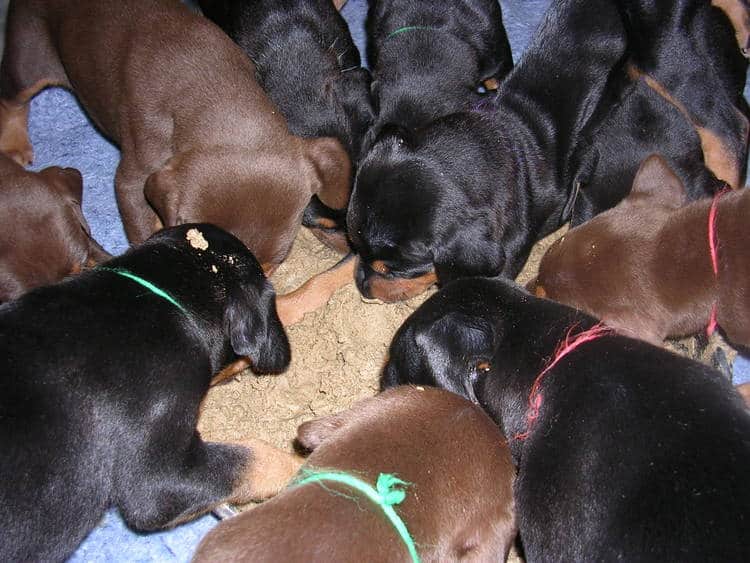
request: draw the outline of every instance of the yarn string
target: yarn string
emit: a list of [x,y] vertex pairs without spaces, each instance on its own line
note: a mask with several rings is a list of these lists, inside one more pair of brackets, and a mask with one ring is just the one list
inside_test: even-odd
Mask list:
[[530,391],[526,416],[527,426],[525,431],[514,436],[515,440],[525,440],[531,432],[533,426],[538,418],[543,401],[542,384],[544,378],[564,357],[583,344],[609,334],[613,332],[611,328],[600,322],[588,329],[573,335],[573,331],[578,326],[578,322],[569,328],[564,339],[558,344],[553,354],[552,358],[543,370],[536,377]]
[[418,30],[435,30],[436,28],[425,26],[411,25],[413,26],[404,26],[397,29],[389,33],[386,37],[386,40],[396,35],[406,32]]
[[294,482],[292,486],[299,486],[311,483],[336,482],[343,484],[362,493],[375,504],[379,506],[394,527],[405,544],[414,563],[419,563],[420,559],[414,542],[405,524],[392,506],[402,503],[406,496],[404,488],[410,484],[398,478],[394,474],[381,473],[377,480],[375,489],[368,483],[348,473],[336,471],[325,471],[305,470],[300,478]]
[[[708,220],[708,234],[709,248],[712,268],[715,280],[718,281],[718,240],[717,226],[718,204],[719,199],[731,189],[727,186],[714,195],[709,211]],[[715,331],[718,325],[717,316],[717,303],[713,302],[708,324],[706,330],[707,336],[711,336]]]
[[167,292],[142,277],[138,276],[127,270],[122,268],[112,268],[100,266],[95,269],[111,272],[136,282],[158,296],[166,300],[175,306],[183,312],[187,313],[186,309],[175,299]]

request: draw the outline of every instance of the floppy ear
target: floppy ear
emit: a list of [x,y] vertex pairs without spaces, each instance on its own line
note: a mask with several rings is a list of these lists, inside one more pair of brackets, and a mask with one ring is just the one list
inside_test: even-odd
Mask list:
[[654,202],[669,207],[678,208],[686,204],[687,196],[683,184],[670,167],[664,158],[659,155],[653,154],[643,161],[635,175],[629,198],[652,198]]
[[[446,245],[438,249],[435,254],[435,268],[439,283],[442,286],[449,282],[460,278],[477,276],[490,277],[496,277],[513,265],[506,264],[506,256],[501,243],[490,240],[475,228],[470,227],[465,230],[454,235],[452,240]],[[511,272],[511,277],[515,277],[518,272]]]
[[349,409],[330,415],[311,420],[301,424],[297,430],[297,441],[304,449],[313,451],[338,430],[360,415],[360,411],[364,408],[368,407],[369,403],[380,401],[379,396],[375,396],[362,399],[354,403]]
[[162,223],[164,227],[174,226],[182,223],[179,213],[180,193],[177,180],[174,171],[168,163],[164,168],[153,173],[147,178],[144,188],[144,195],[149,204],[152,206]]
[[81,173],[77,169],[71,168],[64,168],[53,166],[55,167],[48,167],[39,173],[48,181],[62,194],[75,201],[80,204],[83,194],[83,182]]
[[249,283],[231,290],[228,297],[228,302],[224,315],[225,330],[229,337],[233,351],[240,356],[247,356],[251,361],[253,369],[256,373],[279,373],[289,365],[291,353],[288,340],[276,310],[275,293],[268,282],[264,281],[262,288],[259,292],[254,285]]
[[337,139],[328,137],[313,139],[304,139],[306,155],[314,170],[314,175],[311,181],[311,195],[316,194],[325,205],[333,209],[344,209],[348,205],[351,189],[351,162],[345,150]]

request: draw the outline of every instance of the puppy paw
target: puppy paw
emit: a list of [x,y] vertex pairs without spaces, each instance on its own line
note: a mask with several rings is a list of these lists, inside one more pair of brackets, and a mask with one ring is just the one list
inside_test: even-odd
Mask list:
[[239,504],[262,501],[274,496],[284,489],[298,471],[304,461],[302,457],[275,447],[259,439],[248,439],[237,444],[249,450],[248,461],[242,473],[241,478],[228,502]]

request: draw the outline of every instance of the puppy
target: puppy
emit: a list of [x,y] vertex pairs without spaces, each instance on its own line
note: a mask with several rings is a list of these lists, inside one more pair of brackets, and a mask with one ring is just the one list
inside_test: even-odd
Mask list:
[[[257,78],[260,84],[285,117],[291,134],[306,137],[333,137],[339,140],[353,163],[357,160],[362,139],[373,118],[369,94],[370,77],[368,71],[361,67],[359,52],[353,41],[346,22],[330,0],[299,1],[293,0],[276,1],[272,0],[201,0],[200,4],[204,14],[221,27],[249,56],[255,64]],[[313,201],[306,209],[302,222],[328,245],[343,251],[348,250],[343,222],[346,214],[329,208],[313,195]]]
[[0,496],[2,500],[0,558],[4,561],[64,561],[112,505],[118,509],[129,526],[137,530],[156,530],[182,522],[225,502],[244,502],[274,494],[300,466],[294,457],[258,441],[235,444],[205,443],[196,430],[197,415],[213,374],[240,356],[248,356],[258,372],[279,372],[290,363],[289,344],[275,311],[274,293],[255,258],[238,239],[209,224],[189,224],[160,231],[139,247],[62,283],[36,289],[0,308],[1,385],[0,389]]
[[49,167],[37,173],[26,170],[9,157],[0,153],[0,222],[3,226],[3,233],[0,237],[0,303],[16,298],[31,288],[52,283],[108,258],[109,254],[91,237],[90,230],[81,210],[82,178],[77,170],[70,168]]
[[[512,489],[514,473],[504,436],[482,410],[454,394],[432,388],[417,388],[404,386],[356,403],[350,410],[302,424],[297,431],[300,444],[313,451],[299,475],[303,478],[317,470],[345,472],[374,485],[381,473],[391,473],[405,482],[405,500],[393,507],[404,522],[422,561],[504,561],[515,534]],[[222,523],[205,537],[198,549],[194,561],[269,561],[411,561],[407,547],[381,509],[359,492],[339,483],[324,482],[289,486],[278,497]]]
[[624,54],[626,37],[622,17],[613,2],[566,0],[551,4],[535,38],[516,67],[505,80],[494,104],[480,105],[475,110],[449,115],[413,132],[385,128],[359,167],[347,215],[349,237],[360,258],[355,280],[363,296],[395,301],[415,296],[433,284],[473,275],[516,277],[535,241],[559,227],[570,195],[571,178],[570,159],[578,134],[594,110],[614,66]]
[[541,261],[537,278],[529,286],[535,293],[574,306],[600,318],[608,324],[629,335],[660,344],[665,338],[686,336],[706,329],[715,303],[718,324],[733,343],[750,348],[750,302],[746,297],[750,275],[750,252],[746,243],[745,228],[747,214],[750,210],[750,192],[745,189],[723,195],[717,201],[715,227],[717,244],[718,275],[713,274],[709,235],[709,214],[713,200],[706,199],[686,205],[686,195],[683,185],[661,157],[655,155],[646,160],[637,173],[630,195],[615,207],[567,233],[551,246]]
[[289,134],[284,118],[257,84],[253,62],[217,27],[176,0],[126,0],[115,2],[92,0],[22,0],[9,5],[6,47],[0,73],[0,149],[14,152],[25,163],[33,156],[26,129],[29,100],[41,89],[52,84],[71,88],[98,127],[119,145],[122,153],[115,180],[116,196],[127,236],[132,243],[139,243],[160,227],[195,221],[209,221],[233,233],[249,247],[269,274],[287,255],[301,223],[302,214],[312,195],[316,193],[324,204],[337,209],[345,208],[350,189],[350,165],[345,151],[334,138],[303,139]]
[[410,130],[423,126],[436,118],[468,108],[482,97],[481,92],[489,88],[496,89],[513,65],[510,47],[502,21],[501,9],[497,0],[464,0],[452,2],[426,2],[410,0],[370,0],[366,26],[368,41],[368,60],[373,73],[372,94],[377,116],[372,134],[376,135],[384,125],[389,124]]
[[596,320],[564,305],[531,296],[508,281],[477,278],[452,282],[423,304],[401,327],[391,346],[383,382],[385,386],[408,382],[437,385],[457,392],[481,404],[507,435],[518,474],[514,489],[519,532],[527,561],[746,561],[750,556],[746,530],[750,491],[746,470],[750,463],[750,414],[732,386],[713,369],[665,350],[596,326]]
[[578,171],[574,180],[577,192],[572,207],[571,224],[575,226],[617,203],[628,193],[638,166],[648,155],[657,152],[663,155],[686,186],[691,200],[715,194],[727,182],[734,188],[741,185],[746,163],[748,131],[748,109],[743,94],[748,63],[737,49],[733,27],[723,13],[702,0],[682,0],[670,3],[655,3],[651,0],[628,0],[623,3],[626,8],[629,35],[628,54],[624,67],[608,84],[598,110],[586,126],[572,158]]

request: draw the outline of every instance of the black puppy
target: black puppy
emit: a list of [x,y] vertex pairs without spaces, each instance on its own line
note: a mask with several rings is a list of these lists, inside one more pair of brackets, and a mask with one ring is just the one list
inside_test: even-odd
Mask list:
[[372,94],[377,116],[372,134],[376,135],[386,123],[411,130],[424,125],[438,117],[466,109],[480,100],[482,89],[495,88],[513,66],[509,42],[502,21],[502,15],[498,0],[465,0],[446,2],[433,2],[421,0],[370,0],[367,19],[368,59],[373,73]]
[[576,225],[613,206],[628,194],[640,162],[653,153],[659,153],[666,158],[686,188],[691,200],[712,195],[726,183],[740,188],[745,166],[748,132],[748,108],[743,95],[747,63],[737,46],[732,25],[723,11],[702,0],[682,0],[666,3],[653,0],[619,0],[625,9],[628,38],[628,56],[622,69],[609,84],[595,114],[586,126],[573,158],[577,172],[574,181],[578,192],[572,207],[571,223]]
[[622,17],[613,1],[567,0],[552,3],[535,38],[516,67],[504,81],[495,104],[480,105],[476,110],[450,115],[412,133],[385,130],[360,164],[347,216],[348,234],[361,259],[355,279],[363,295],[389,301],[411,297],[435,282],[443,283],[461,276],[479,275],[516,277],[535,241],[560,226],[571,183],[570,157],[578,135],[597,104],[613,68],[625,53],[625,33]]
[[196,429],[199,407],[214,373],[241,355],[249,357],[258,372],[279,372],[290,362],[289,344],[276,314],[274,292],[255,258],[238,239],[211,225],[191,224],[159,231],[141,246],[61,284],[39,288],[0,308],[0,504],[0,561],[36,561],[65,560],[111,505],[118,509],[128,524],[138,530],[156,530],[188,519],[227,501],[244,502],[276,493],[297,468],[296,459],[257,440],[235,445],[203,442]]
[[[385,387],[401,383],[432,384],[452,390],[481,404],[509,436],[512,455],[518,467],[515,496],[521,540],[528,561],[750,561],[747,526],[750,515],[750,482],[745,475],[750,464],[750,416],[740,396],[719,373],[703,365],[644,342],[615,334],[572,308],[532,296],[507,281],[476,278],[454,282],[435,294],[404,323],[392,343],[383,381]],[[573,343],[579,332],[590,336],[560,355],[561,345]]]
[[[374,119],[369,95],[370,75],[361,65],[359,52],[352,39],[346,22],[330,0],[199,0],[204,14],[217,24],[248,54],[255,64],[257,79],[286,119],[291,133],[304,137],[334,137],[340,141],[356,166],[364,134]],[[312,229],[321,240],[340,250],[347,250],[344,229],[345,210],[330,209],[314,195],[303,216],[303,224]]]

